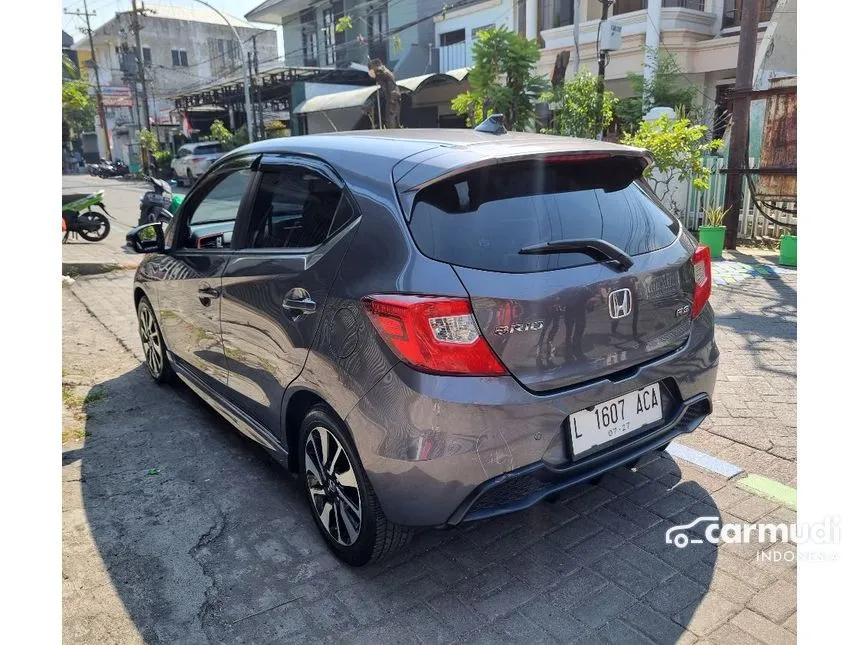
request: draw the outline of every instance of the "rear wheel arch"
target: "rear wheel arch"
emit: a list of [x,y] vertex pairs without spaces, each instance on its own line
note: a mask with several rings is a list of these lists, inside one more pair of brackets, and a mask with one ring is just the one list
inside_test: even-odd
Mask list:
[[320,405],[325,406],[329,414],[336,418],[346,430],[354,447],[355,442],[350,429],[343,419],[321,395],[308,389],[300,389],[287,396],[284,414],[284,434],[289,454],[289,469],[294,472],[298,472],[300,464],[299,459],[299,437],[302,423],[308,412],[314,407]]

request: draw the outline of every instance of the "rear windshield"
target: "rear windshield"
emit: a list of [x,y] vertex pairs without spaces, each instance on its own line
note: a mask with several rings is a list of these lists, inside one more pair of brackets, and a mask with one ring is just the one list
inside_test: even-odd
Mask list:
[[208,144],[204,145],[198,146],[194,149],[193,154],[197,155],[214,154],[219,154],[222,150],[220,144]]
[[539,161],[517,162],[469,171],[423,189],[416,197],[409,227],[420,251],[431,258],[461,266],[492,271],[519,273],[544,271],[595,263],[594,259],[581,253],[556,253],[545,255],[525,255],[517,253],[523,247],[556,240],[594,238],[606,240],[632,255],[650,252],[670,245],[678,234],[680,223],[665,211],[641,177],[642,160],[617,158],[574,162],[548,163]]

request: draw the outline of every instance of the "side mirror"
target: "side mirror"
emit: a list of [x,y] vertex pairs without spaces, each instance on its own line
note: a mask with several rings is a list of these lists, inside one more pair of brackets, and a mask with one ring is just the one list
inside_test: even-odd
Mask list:
[[137,253],[150,253],[163,252],[165,245],[163,228],[161,224],[155,223],[151,223],[133,228],[127,233],[126,238],[127,244]]

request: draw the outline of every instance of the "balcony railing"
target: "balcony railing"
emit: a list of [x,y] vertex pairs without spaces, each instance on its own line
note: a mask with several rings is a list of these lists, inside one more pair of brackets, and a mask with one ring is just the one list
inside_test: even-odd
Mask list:
[[466,41],[439,47],[439,72],[443,73],[448,71],[465,67],[471,64],[471,53],[467,46]]
[[[646,9],[648,4],[647,0],[616,0],[613,7],[613,15],[618,15]],[[665,8],[683,8],[700,11],[704,11],[704,0],[663,0],[661,5]]]
[[[735,27],[740,27],[741,23],[743,0],[726,0],[725,2],[723,19],[722,24],[722,29],[727,29]],[[761,5],[759,21],[761,23],[770,21],[778,1],[779,0],[760,0]]]

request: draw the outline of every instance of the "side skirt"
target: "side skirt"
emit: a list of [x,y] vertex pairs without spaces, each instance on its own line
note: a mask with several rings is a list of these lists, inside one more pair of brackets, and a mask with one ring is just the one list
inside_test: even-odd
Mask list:
[[282,466],[289,469],[288,456],[288,450],[264,427],[233,404],[216,395],[211,389],[197,378],[177,360],[171,356],[171,363],[177,375],[183,382],[241,433],[267,449]]

